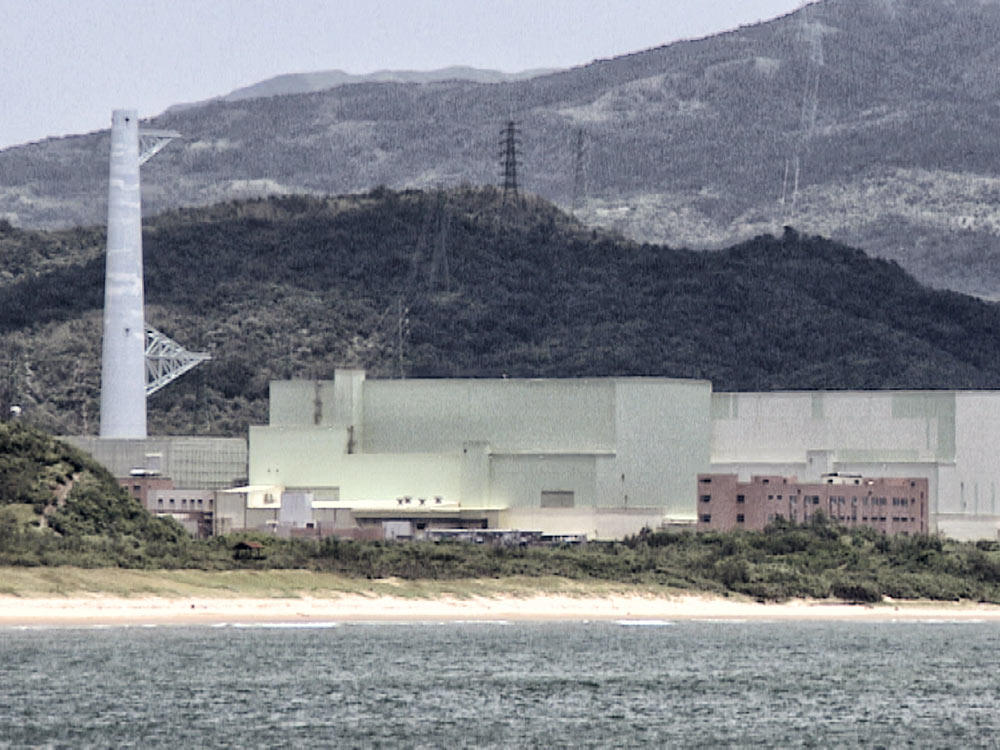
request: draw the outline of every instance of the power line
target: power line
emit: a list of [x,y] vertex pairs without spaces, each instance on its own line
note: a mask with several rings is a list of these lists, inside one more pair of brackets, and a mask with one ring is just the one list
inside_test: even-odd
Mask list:
[[573,186],[571,202],[571,210],[574,214],[579,210],[581,201],[586,192],[584,165],[585,145],[585,135],[582,128],[576,131],[574,154],[574,167]]
[[[793,210],[796,205],[800,182],[802,159],[808,150],[814,135],[818,110],[818,97],[819,85],[824,59],[821,27],[817,24],[811,24],[804,20],[800,29],[800,38],[808,48],[805,82],[800,112],[799,126],[792,141],[792,150],[785,163],[780,203],[783,207],[789,202]],[[792,182],[790,201],[788,195],[790,178]]]

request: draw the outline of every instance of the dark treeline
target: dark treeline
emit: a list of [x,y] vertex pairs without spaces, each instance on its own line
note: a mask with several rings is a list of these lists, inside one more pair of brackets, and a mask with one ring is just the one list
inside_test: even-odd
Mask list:
[[[214,359],[150,399],[151,429],[161,433],[243,434],[247,423],[264,422],[269,379],[330,377],[336,365],[365,366],[373,377],[548,377],[654,375],[711,379],[716,390],[915,388],[1000,388],[1000,307],[974,298],[924,288],[893,263],[870,258],[861,251],[787,229],[782,237],[762,236],[724,251],[700,252],[630,242],[583,227],[551,205],[534,198],[504,207],[497,190],[487,189],[432,192],[378,190],[366,195],[339,198],[283,197],[171,212],[149,222],[145,232],[147,318],[151,324],[193,349],[208,350]],[[9,386],[34,422],[53,431],[79,432],[96,417],[98,395],[101,286],[100,232],[77,230],[49,233],[8,230],[0,234],[0,333],[10,371]]]

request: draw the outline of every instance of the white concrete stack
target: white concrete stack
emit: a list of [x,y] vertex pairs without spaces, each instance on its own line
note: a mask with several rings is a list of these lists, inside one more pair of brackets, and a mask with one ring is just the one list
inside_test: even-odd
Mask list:
[[100,434],[102,438],[145,438],[147,434],[146,411],[145,336],[139,159],[139,130],[138,113],[134,110],[114,110],[112,118],[102,363]]

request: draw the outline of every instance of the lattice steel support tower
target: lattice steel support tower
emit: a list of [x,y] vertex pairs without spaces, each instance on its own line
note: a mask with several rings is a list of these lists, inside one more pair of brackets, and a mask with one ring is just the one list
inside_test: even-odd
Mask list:
[[[147,438],[146,396],[208,357],[203,354],[189,353],[145,324],[141,227],[141,204],[139,167],[179,134],[163,131],[140,131],[137,112],[133,110],[115,110],[112,114],[104,314],[103,327],[100,438]],[[169,360],[163,353],[173,345]],[[149,361],[154,363],[154,373],[150,374]]]
[[518,190],[517,169],[518,165],[517,152],[517,147],[519,143],[518,132],[515,120],[507,121],[506,127],[501,132],[501,156],[503,167],[503,200],[506,204],[508,197],[518,199]]

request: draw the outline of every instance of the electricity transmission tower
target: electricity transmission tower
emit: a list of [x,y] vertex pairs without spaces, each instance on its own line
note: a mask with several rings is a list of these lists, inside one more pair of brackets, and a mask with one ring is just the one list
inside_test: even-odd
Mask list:
[[[813,137],[817,120],[819,82],[824,62],[821,26],[803,21],[800,33],[800,38],[808,48],[808,57],[806,67],[805,85],[801,105],[799,127],[792,140],[791,154],[786,158],[780,203],[784,207],[788,202],[793,210],[796,204],[800,181],[802,157],[807,153]],[[789,198],[789,179],[791,179],[791,194]]]
[[517,171],[518,173],[518,161],[517,148],[520,143],[518,129],[515,121],[509,120],[501,133],[501,155],[503,171],[503,203],[506,204],[509,197],[515,201],[519,198]]
[[438,223],[436,240],[433,249],[429,277],[429,281],[431,289],[450,291],[450,274],[448,252],[448,235],[451,217],[446,193],[442,190],[438,194],[438,204],[437,217]]

